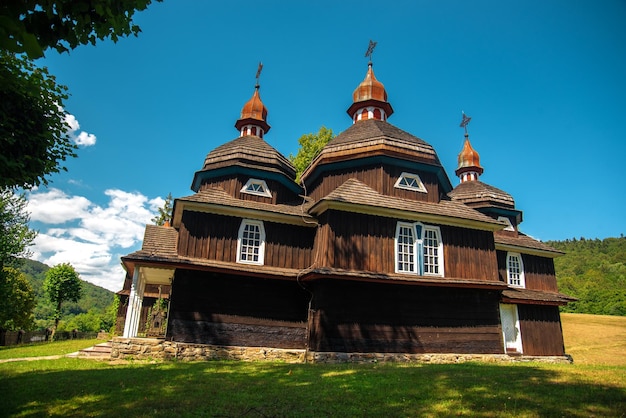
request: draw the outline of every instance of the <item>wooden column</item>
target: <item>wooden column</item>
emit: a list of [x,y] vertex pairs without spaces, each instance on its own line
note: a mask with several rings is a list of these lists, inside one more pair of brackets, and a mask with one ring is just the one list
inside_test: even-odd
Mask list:
[[130,295],[129,294],[128,304],[123,337],[128,338],[135,337],[138,331],[144,292],[145,290],[145,282],[140,273],[140,267],[136,266],[134,271]]

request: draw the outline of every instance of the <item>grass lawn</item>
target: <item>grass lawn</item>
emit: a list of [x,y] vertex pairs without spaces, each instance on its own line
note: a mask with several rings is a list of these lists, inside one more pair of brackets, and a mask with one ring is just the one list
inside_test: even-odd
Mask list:
[[41,356],[62,355],[71,353],[94,345],[101,342],[105,342],[102,340],[66,340],[64,341],[45,343],[38,343],[15,346],[0,346],[0,360],[12,358],[37,357]]
[[[428,416],[531,417],[560,416],[586,417],[624,416],[626,409],[626,364],[610,364],[601,352],[612,347],[626,327],[626,319],[613,328],[599,318],[604,333],[571,333],[570,324],[576,331],[576,321],[585,326],[589,323],[579,316],[563,315],[566,343],[581,344],[577,351],[593,353],[584,360],[571,365],[466,363],[453,365],[359,364],[324,365],[230,362],[222,361],[195,363],[151,363],[141,362],[117,364],[91,360],[65,358],[61,359],[0,364],[0,416],[222,416],[266,417],[271,416],[307,417],[330,416]],[[585,338],[595,343],[593,350],[584,350]],[[606,317],[610,323],[615,317]]]

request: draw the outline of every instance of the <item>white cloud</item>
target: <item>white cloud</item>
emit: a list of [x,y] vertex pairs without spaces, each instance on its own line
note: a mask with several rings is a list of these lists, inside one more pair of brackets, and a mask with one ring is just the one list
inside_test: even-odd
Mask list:
[[66,262],[71,263],[83,279],[114,291],[121,290],[125,274],[120,264],[120,256],[134,251],[140,248],[146,224],[150,223],[157,210],[165,201],[161,198],[149,199],[141,193],[110,189],[103,193],[110,198],[106,206],[96,204],[82,196],[71,196],[58,189],[50,189],[42,192],[32,192],[28,197],[28,209],[31,213],[31,220],[35,223],[34,227],[40,231],[31,250],[35,259],[51,266]]
[[78,132],[81,126],[75,116],[69,113],[65,113],[65,121],[68,126],[67,134],[77,145],[88,146],[92,146],[96,144],[97,139],[95,135],[82,131]]

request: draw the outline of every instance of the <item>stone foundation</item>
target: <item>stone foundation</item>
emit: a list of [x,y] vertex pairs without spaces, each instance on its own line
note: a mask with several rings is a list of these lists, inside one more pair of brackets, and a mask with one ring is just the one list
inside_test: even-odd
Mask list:
[[511,356],[503,354],[430,354],[374,353],[307,352],[301,349],[281,349],[261,347],[218,346],[175,342],[154,338],[129,338],[115,337],[112,342],[111,359],[164,360],[196,361],[219,360],[266,361],[280,361],[290,363],[365,363],[392,362],[438,364],[450,364],[474,361],[488,363],[513,362],[573,363],[572,357],[568,356]]

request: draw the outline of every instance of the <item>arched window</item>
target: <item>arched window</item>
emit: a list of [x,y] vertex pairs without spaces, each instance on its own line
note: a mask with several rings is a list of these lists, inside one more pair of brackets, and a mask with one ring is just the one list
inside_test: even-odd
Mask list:
[[375,108],[373,111],[373,119],[382,120],[382,116],[381,111],[379,108]]
[[239,263],[263,265],[264,263],[264,254],[265,234],[263,221],[243,219],[239,230],[237,246],[237,262]]
[[507,281],[510,286],[525,288],[525,280],[523,263],[521,255],[522,254],[510,252],[507,255]]

